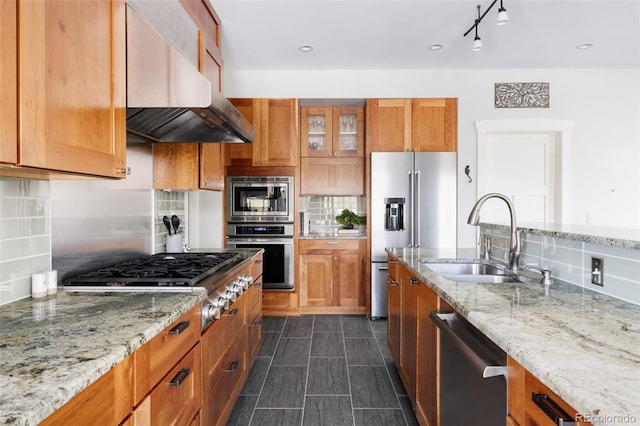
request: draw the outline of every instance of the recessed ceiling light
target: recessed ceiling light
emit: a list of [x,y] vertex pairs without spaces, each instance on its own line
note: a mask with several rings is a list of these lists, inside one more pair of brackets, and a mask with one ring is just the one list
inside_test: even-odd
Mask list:
[[305,52],[311,52],[313,50],[313,46],[309,45],[301,45],[299,48],[300,51]]
[[444,46],[443,44],[439,43],[435,43],[428,46],[429,51],[430,50],[439,50],[443,48]]
[[595,45],[592,43],[583,43],[576,46],[576,49],[581,50],[583,50],[588,49],[593,47]]

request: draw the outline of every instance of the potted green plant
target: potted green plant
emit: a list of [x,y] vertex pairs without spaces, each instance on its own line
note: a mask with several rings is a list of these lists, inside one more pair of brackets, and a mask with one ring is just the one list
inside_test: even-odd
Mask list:
[[366,216],[360,216],[348,209],[345,209],[335,218],[338,223],[342,225],[344,229],[353,229],[354,225],[361,225],[366,223]]

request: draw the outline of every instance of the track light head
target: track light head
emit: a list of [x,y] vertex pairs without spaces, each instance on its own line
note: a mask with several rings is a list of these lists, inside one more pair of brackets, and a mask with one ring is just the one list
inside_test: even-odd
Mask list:
[[504,25],[509,22],[509,18],[506,9],[503,7],[502,0],[501,0],[497,18],[496,23],[498,25]]
[[476,35],[472,46],[472,51],[478,51],[482,49],[483,45],[482,41],[480,37]]

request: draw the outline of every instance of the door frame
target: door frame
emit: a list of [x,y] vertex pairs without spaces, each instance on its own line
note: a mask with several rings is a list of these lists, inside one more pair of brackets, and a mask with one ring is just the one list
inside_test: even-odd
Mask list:
[[488,146],[490,135],[504,133],[556,133],[558,146],[557,153],[559,154],[556,163],[556,182],[560,181],[556,186],[556,211],[560,210],[560,217],[556,217],[556,221],[567,224],[570,220],[571,173],[570,150],[572,135],[573,121],[569,120],[545,119],[497,119],[476,121],[475,125],[477,133],[477,146],[476,167],[479,173],[481,167],[479,163],[480,153]]

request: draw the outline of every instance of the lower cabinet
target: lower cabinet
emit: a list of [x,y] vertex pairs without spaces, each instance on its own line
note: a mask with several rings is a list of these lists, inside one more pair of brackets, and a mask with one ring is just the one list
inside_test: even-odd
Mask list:
[[344,313],[364,313],[365,307],[364,270],[366,240],[329,240],[300,240],[300,313]]
[[400,272],[400,296],[401,304],[400,327],[400,362],[398,371],[408,396],[413,402],[415,399],[416,381],[416,370],[418,350],[417,347],[417,330],[418,294],[420,287],[424,287],[417,277],[413,276],[407,269],[402,268]]
[[576,410],[568,404],[554,392],[541,382],[531,373],[511,357],[508,357],[508,402],[507,406],[508,412],[506,423],[509,426],[552,426],[564,423],[585,426],[592,424],[582,420]]
[[131,355],[63,406],[48,417],[40,424],[45,426],[56,425],[110,425],[119,424],[129,415],[132,405],[132,394],[130,390],[133,379],[133,358]]
[[396,366],[400,364],[400,326],[401,304],[401,297],[399,279],[399,265],[396,259],[390,257],[388,261],[387,294],[387,310],[388,314],[387,323],[387,342]]
[[424,285],[420,285],[417,290],[417,326],[416,331],[417,335],[416,348],[417,352],[415,398],[414,408],[417,420],[424,425],[439,425],[438,412],[438,364],[437,327],[429,317],[429,312],[446,310],[443,303],[439,304],[439,299],[437,295]]

